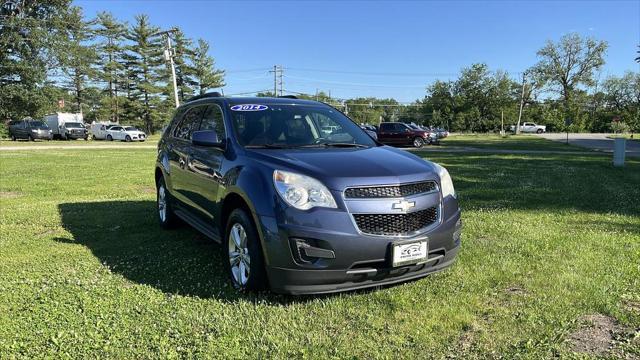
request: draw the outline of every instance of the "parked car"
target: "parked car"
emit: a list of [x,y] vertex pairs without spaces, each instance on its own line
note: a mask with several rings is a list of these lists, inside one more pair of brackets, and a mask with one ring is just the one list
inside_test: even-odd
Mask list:
[[107,138],[107,130],[112,127],[114,126],[118,126],[118,124],[117,123],[105,122],[93,122],[90,127],[90,129],[91,135],[93,140],[106,140]]
[[35,139],[52,140],[52,131],[43,121],[30,119],[25,119],[23,120],[18,120],[10,121],[8,125],[9,134],[10,138],[14,141],[18,139],[27,139],[33,142]]
[[445,138],[449,136],[449,132],[446,130],[442,128],[436,128],[435,131],[437,132],[439,139],[441,139]]
[[[159,141],[155,173],[158,217],[161,227],[170,228],[180,219],[220,244],[223,265],[234,287],[242,291],[269,288],[275,292],[296,294],[325,293],[397,283],[422,277],[451,265],[459,249],[461,226],[459,206],[451,178],[445,168],[402,150],[377,143],[341,112],[323,103],[289,98],[227,98],[214,93],[195,97],[178,108],[169,126]],[[328,125],[335,128],[328,136],[321,130]]]
[[378,135],[378,141],[388,145],[407,145],[419,148],[430,143],[434,140],[429,137],[429,132],[421,129],[417,129],[412,127],[407,124],[399,122],[381,122],[377,135]]
[[88,139],[88,132],[83,122],[83,118],[82,114],[64,113],[56,113],[54,114],[46,115],[44,120],[52,131],[53,139]]
[[438,144],[439,142],[440,136],[439,138],[439,133],[432,128],[418,125],[413,123],[409,123],[411,124],[406,124],[414,130],[419,131],[425,131],[427,132],[428,140],[427,144]]
[[146,134],[135,127],[131,126],[121,126],[117,125],[109,127],[106,131],[106,139],[109,141],[118,140],[130,142],[133,141],[145,141],[147,137]]
[[370,127],[365,125],[361,125],[360,127],[371,137],[375,140],[377,140],[377,133],[376,131],[371,129]]
[[[540,134],[546,132],[546,126],[540,125],[530,122],[524,122],[520,127],[520,132],[525,133],[536,133]],[[511,132],[515,132],[516,126],[511,124],[510,129]]]

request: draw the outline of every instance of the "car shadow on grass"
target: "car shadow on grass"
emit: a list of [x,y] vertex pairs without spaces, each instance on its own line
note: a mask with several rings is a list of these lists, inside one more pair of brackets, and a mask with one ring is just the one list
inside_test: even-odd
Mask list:
[[107,201],[105,202],[84,202],[59,204],[59,210],[64,228],[72,234],[73,238],[55,238],[58,242],[76,244],[87,247],[110,272],[120,275],[131,282],[150,286],[168,294],[205,298],[214,298],[232,302],[239,300],[278,305],[302,301],[306,298],[277,295],[268,292],[244,294],[236,291],[231,285],[224,270],[219,245],[186,225],[173,230],[162,230],[156,219],[155,201]]

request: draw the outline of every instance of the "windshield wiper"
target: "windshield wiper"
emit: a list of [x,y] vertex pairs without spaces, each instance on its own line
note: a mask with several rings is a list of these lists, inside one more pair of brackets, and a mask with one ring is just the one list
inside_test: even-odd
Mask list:
[[245,148],[261,148],[280,149],[291,148],[291,146],[290,145],[278,144],[274,144],[268,143],[270,144],[260,144],[250,145],[246,145]]
[[368,148],[369,146],[361,144],[355,143],[349,143],[331,142],[327,142],[318,144],[319,145],[327,147],[353,147],[364,148]]

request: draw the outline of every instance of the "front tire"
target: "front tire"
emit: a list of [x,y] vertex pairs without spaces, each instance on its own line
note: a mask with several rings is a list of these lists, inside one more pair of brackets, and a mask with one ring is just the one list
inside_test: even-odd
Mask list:
[[127,142],[131,142],[132,139],[131,138],[129,135],[126,135],[125,140]]
[[544,132],[543,131],[542,129],[538,129],[536,132],[538,133],[536,134],[540,134]]
[[11,141],[16,141],[17,140],[15,136],[16,135],[11,135]]
[[413,146],[416,148],[420,148],[424,146],[424,139],[423,139],[420,137],[415,137],[413,141]]
[[33,139],[32,135],[29,134],[28,137],[28,141],[33,142],[34,141],[34,137]]
[[107,135],[107,141],[113,141],[113,137],[111,135]]
[[241,209],[235,209],[231,213],[227,222],[224,241],[221,247],[223,259],[228,273],[234,287],[239,291],[257,291],[267,289],[267,281],[262,253],[257,231],[254,224],[247,213]]
[[157,187],[157,211],[159,222],[161,227],[165,229],[170,229],[174,227],[177,223],[177,218],[173,211],[172,201],[171,196],[167,188],[163,177],[161,177],[158,182]]

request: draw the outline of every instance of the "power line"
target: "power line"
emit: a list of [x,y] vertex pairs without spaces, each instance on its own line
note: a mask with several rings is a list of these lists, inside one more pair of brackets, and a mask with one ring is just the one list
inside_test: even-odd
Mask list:
[[379,84],[356,83],[335,81],[307,78],[287,75],[286,77],[288,78],[301,80],[314,82],[318,82],[331,84],[342,85],[356,86],[367,87],[373,87],[394,88],[392,87],[405,88],[409,87],[416,88],[426,88],[426,85],[401,85]]
[[460,73],[404,73],[382,72],[361,72],[355,71],[333,70],[318,69],[306,68],[293,68],[287,67],[286,70],[298,71],[319,72],[328,73],[347,74],[360,75],[383,76],[410,76],[412,77],[416,76],[435,77],[458,76]]

